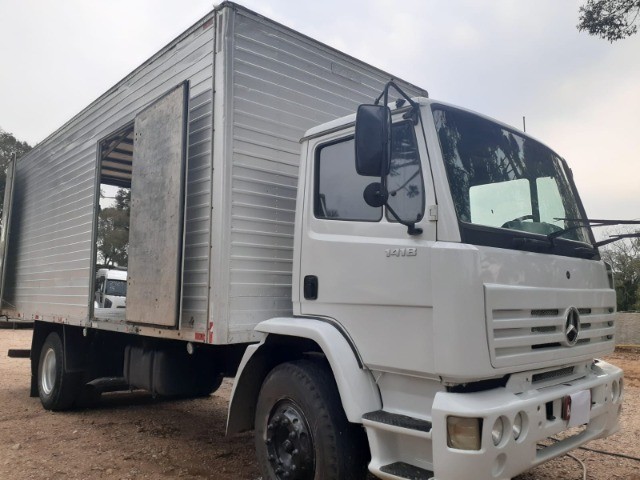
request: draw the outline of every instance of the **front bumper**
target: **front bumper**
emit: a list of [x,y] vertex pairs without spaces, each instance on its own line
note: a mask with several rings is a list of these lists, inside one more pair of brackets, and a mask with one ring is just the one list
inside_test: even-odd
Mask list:
[[[622,370],[605,362],[600,361],[593,364],[585,376],[562,384],[536,389],[530,389],[517,394],[501,388],[475,393],[457,393],[441,392],[436,395],[433,408],[433,459],[435,479],[440,480],[494,480],[509,479],[537,465],[569,451],[593,439],[607,436],[617,431],[622,402],[622,394],[616,394],[614,382],[620,385]],[[480,451],[458,450],[447,446],[447,416],[478,417],[483,419]],[[591,405],[587,424],[569,429],[569,423],[561,418],[561,404],[563,398],[584,391],[590,391]],[[502,417],[506,432],[502,441],[496,447],[491,436],[491,429],[498,417]],[[519,437],[516,441],[511,430],[515,417],[521,411],[524,417],[524,427]],[[548,446],[541,446],[540,442],[560,434],[563,439]]]

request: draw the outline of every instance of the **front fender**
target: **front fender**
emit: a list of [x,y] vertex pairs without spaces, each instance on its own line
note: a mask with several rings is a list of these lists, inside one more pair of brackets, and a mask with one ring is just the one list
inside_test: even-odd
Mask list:
[[362,366],[355,350],[337,326],[330,321],[310,318],[275,318],[259,323],[254,330],[267,334],[259,344],[252,345],[247,348],[240,364],[232,392],[227,423],[227,434],[252,429],[256,402],[261,385],[268,372],[278,364],[288,359],[279,351],[277,356],[269,355],[268,340],[274,336],[285,336],[291,339],[299,338],[314,341],[325,356],[332,370],[338,389],[342,405],[348,420],[354,423],[361,423],[362,414],[381,409],[382,404],[379,390],[370,371]]

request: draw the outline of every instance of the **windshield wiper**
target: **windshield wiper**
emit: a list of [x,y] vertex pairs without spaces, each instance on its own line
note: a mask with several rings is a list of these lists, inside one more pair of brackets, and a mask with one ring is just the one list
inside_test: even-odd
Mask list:
[[[623,220],[587,219],[565,218],[555,218],[553,219],[569,222],[574,222],[578,224],[560,230],[547,235],[547,237],[552,243],[556,237],[557,238],[570,231],[576,230],[587,225],[594,227],[621,225],[640,225],[640,220]],[[592,244],[594,249],[625,238],[640,238],[640,232],[634,233],[613,235],[608,239]]]
[[640,232],[635,232],[637,233],[623,234],[619,234],[610,236],[609,239],[594,243],[594,247],[597,247],[595,248],[612,243],[618,241],[625,238],[640,238]]

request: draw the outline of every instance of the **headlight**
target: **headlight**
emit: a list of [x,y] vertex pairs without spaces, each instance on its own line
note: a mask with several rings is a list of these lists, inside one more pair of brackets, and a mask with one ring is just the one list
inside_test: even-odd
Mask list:
[[617,402],[620,397],[622,380],[619,381],[615,380],[612,382],[611,389],[611,398],[612,402]]
[[494,445],[497,446],[501,443],[504,435],[505,426],[505,422],[503,417],[498,417],[494,423],[491,434]]
[[513,424],[512,429],[514,440],[518,440],[521,436],[524,424],[524,416],[523,412],[518,412],[518,413],[515,418]]
[[462,450],[480,450],[481,443],[482,423],[482,418],[469,418],[465,417],[447,416],[447,443],[449,447]]

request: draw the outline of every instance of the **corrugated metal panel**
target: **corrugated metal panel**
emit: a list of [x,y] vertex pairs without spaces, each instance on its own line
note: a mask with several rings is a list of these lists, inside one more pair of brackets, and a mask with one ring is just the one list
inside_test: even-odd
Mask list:
[[[228,305],[214,305],[220,317],[229,317],[228,342],[245,341],[252,338],[252,329],[255,324],[270,317],[292,314],[291,293],[295,204],[300,150],[299,140],[308,128],[354,112],[359,104],[372,102],[391,76],[239,7],[227,31],[232,48],[227,65],[231,65],[230,104],[226,105],[232,131],[230,135],[232,164],[228,179],[232,187],[230,211],[227,216],[231,233],[228,247],[229,263]],[[401,86],[411,95],[425,95],[423,91],[400,81]]]
[[182,308],[182,328],[191,328],[204,332],[206,329],[208,312],[210,244],[211,240],[211,187],[212,135],[212,105],[213,99],[211,88],[190,99],[187,178],[186,218]]
[[11,253],[8,259],[6,299],[18,311],[28,316],[63,317],[74,323],[86,320],[93,286],[91,278],[97,151],[99,141],[132,120],[135,114],[170,89],[185,80],[190,80],[190,109],[187,196],[187,217],[183,316],[186,320],[186,329],[205,331],[207,317],[208,269],[210,215],[211,163],[211,120],[213,73],[213,42],[212,13],[200,21],[93,103],[18,162],[12,228],[10,234]]

